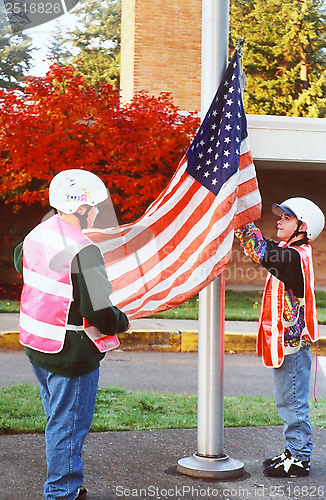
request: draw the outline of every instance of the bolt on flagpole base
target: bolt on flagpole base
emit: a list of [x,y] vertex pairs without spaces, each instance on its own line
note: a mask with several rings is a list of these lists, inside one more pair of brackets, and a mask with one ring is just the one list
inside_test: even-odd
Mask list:
[[203,478],[214,478],[219,479],[236,478],[240,476],[245,472],[243,463],[237,460],[231,458],[226,454],[220,457],[204,457],[194,454],[192,456],[181,459],[178,462],[177,468],[178,472],[189,476]]

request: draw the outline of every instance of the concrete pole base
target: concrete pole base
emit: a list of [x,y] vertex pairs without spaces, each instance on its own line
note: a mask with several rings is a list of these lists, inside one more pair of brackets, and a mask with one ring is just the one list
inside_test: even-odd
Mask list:
[[231,458],[226,454],[220,457],[204,457],[194,454],[192,456],[180,459],[178,462],[177,468],[178,472],[189,476],[203,478],[214,478],[219,479],[236,478],[240,476],[245,472],[243,463],[237,460]]

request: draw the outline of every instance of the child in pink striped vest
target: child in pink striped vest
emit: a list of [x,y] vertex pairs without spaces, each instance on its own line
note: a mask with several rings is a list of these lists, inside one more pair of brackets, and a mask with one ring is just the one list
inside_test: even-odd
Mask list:
[[27,235],[23,243],[15,249],[15,265],[18,272],[22,273],[24,282],[21,301],[20,338],[38,381],[47,422],[45,432],[46,442],[47,476],[44,488],[45,500],[64,498],[70,500],[83,497],[88,493],[83,484],[83,471],[82,448],[93,419],[99,376],[99,367],[106,351],[117,345],[115,334],[123,332],[129,328],[128,317],[110,302],[112,288],[107,276],[101,251],[81,231],[92,226],[97,213],[97,205],[108,197],[106,187],[96,175],[84,170],[72,169],[58,173],[50,184],[49,197],[50,205],[56,209],[56,214],[42,222]]

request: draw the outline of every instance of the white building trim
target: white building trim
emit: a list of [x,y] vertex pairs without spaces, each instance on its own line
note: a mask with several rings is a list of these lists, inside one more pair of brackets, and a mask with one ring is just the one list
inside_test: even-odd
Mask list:
[[260,166],[264,168],[309,169],[326,169],[326,119],[315,118],[289,117],[266,115],[247,115],[249,139],[254,160],[262,162]]

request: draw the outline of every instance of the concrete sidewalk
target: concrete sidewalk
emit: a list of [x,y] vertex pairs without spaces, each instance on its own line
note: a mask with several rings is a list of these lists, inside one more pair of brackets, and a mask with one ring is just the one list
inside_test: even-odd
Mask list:
[[[263,459],[274,454],[282,449],[281,427],[276,427],[225,428],[225,453],[244,464],[244,474],[236,479],[202,479],[190,477],[177,472],[177,461],[196,453],[197,433],[195,429],[173,429],[142,431],[92,433],[88,435],[84,450],[84,465],[85,473],[84,484],[89,493],[84,500],[108,500],[129,499],[146,500],[150,499],[165,500],[209,500],[214,499],[239,500],[260,498],[264,500],[295,500],[299,499],[322,500],[326,498],[326,430],[319,428],[313,428],[315,447],[312,457],[312,467],[310,476],[303,478],[278,479],[264,477],[261,465]],[[0,469],[1,479],[0,500],[41,500],[46,471],[44,435],[28,435],[10,436],[0,435],[1,454]]]
[[[143,318],[131,321],[131,326],[129,331],[119,335],[122,350],[159,350],[164,351],[187,352],[197,351],[198,347],[198,330],[199,322],[196,320],[186,320]],[[225,352],[255,352],[256,348],[256,342],[257,322],[235,321],[225,321]],[[21,349],[18,332],[19,328],[19,313],[0,313],[0,349]],[[326,325],[320,325],[320,330],[321,338],[319,344],[319,353],[326,356]]]

